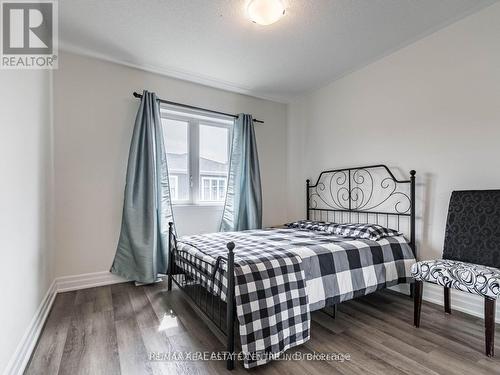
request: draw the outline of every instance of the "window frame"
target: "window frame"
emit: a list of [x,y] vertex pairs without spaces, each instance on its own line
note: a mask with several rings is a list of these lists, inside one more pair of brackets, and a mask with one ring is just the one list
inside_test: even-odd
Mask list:
[[[187,170],[189,193],[189,199],[185,200],[172,200],[172,205],[176,206],[180,206],[184,205],[189,206],[222,206],[226,203],[223,201],[202,201],[201,196],[200,161],[200,125],[210,126],[224,128],[228,130],[228,165],[230,160],[232,134],[233,130],[233,119],[229,120],[226,116],[212,115],[202,112],[181,109],[167,105],[161,105],[160,110],[160,115],[161,119],[168,119],[180,121],[187,123],[187,139],[188,161]],[[227,186],[228,175],[226,181],[226,192]]]

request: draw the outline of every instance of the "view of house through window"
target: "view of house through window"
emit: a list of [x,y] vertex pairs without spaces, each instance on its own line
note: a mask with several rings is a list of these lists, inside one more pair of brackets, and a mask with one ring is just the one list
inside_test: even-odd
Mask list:
[[208,203],[222,204],[225,200],[229,162],[229,155],[232,121],[226,119],[162,108],[161,113],[169,173],[170,191],[173,204],[201,204]]
[[162,119],[165,143],[165,147],[167,151],[167,160],[169,171],[170,192],[173,201],[189,201],[189,168],[188,151],[189,141],[188,136],[189,122],[170,119]]
[[179,195],[178,191],[179,187],[178,182],[178,175],[170,175],[169,178],[170,192],[171,196],[171,200],[175,201],[179,200]]

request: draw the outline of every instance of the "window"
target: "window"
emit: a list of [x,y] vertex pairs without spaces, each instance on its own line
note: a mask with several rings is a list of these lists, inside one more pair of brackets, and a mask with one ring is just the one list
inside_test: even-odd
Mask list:
[[175,201],[179,200],[178,187],[178,175],[169,175],[169,183],[171,199],[173,201]]
[[168,107],[161,107],[161,113],[169,171],[171,195],[173,204],[223,204],[225,200],[229,162],[229,155],[232,125],[232,121],[225,118],[202,115],[196,112],[186,112]]
[[170,119],[162,120],[164,133],[165,147],[167,151],[167,162],[169,170],[170,192],[173,201],[186,201],[189,199],[188,176],[189,169],[188,150],[188,136],[189,122]]
[[225,199],[227,177],[204,177],[205,176],[201,177],[201,186],[201,194],[200,201],[210,201],[214,202],[221,201],[223,202]]

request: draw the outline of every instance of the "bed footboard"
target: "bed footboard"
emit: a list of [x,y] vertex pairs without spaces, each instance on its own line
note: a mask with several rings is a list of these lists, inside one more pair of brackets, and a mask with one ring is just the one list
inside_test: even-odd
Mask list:
[[[210,273],[205,270],[214,266],[201,260],[196,264],[190,261],[188,257],[184,256],[183,251],[178,249],[173,223],[169,222],[169,255],[167,288],[171,292],[173,283],[188,297],[209,324],[210,328],[215,328],[217,336],[225,339],[227,355],[226,366],[228,370],[232,370],[234,366],[235,352],[235,335],[234,331],[235,319],[235,295],[234,272],[234,252],[235,244],[231,242],[227,243],[228,255],[218,259],[214,270]],[[220,262],[227,262],[227,288],[225,302],[222,296],[222,290],[211,288],[207,285],[207,280],[215,281],[217,271],[221,271]]]

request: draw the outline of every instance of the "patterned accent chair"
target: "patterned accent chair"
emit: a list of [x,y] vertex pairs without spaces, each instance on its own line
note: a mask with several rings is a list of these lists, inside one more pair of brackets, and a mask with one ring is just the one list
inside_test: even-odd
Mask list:
[[450,288],[484,297],[484,310],[486,355],[492,357],[494,353],[495,313],[496,301],[500,293],[500,190],[481,190],[479,191],[453,191],[450,201],[445,236],[443,255],[443,259],[421,261],[413,265],[411,271],[415,281],[414,304],[414,325],[419,328],[423,286],[423,282],[428,282],[444,286],[444,307],[446,313],[451,313],[450,298]]

